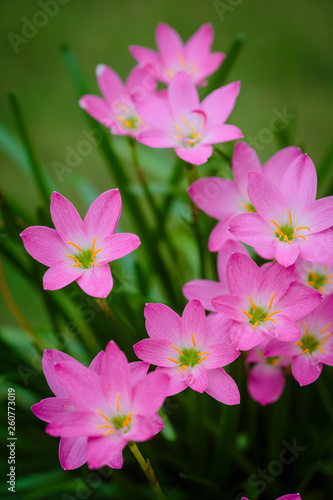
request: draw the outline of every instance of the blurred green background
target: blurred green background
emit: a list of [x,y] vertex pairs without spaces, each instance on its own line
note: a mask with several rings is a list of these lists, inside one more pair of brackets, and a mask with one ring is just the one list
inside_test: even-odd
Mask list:
[[[108,1],[68,0],[26,43],[19,43],[16,54],[7,34],[22,35],[22,28],[41,8],[37,1],[0,1],[2,77],[0,81],[1,103],[0,157],[1,161],[1,193],[19,202],[27,216],[34,218],[41,200],[21,152],[8,139],[7,130],[19,137],[7,97],[8,91],[16,90],[39,158],[54,188],[69,198],[83,214],[93,199],[104,190],[117,186],[110,177],[97,145],[60,181],[54,170],[54,162],[64,163],[69,148],[76,150],[88,127],[84,114],[77,104],[78,96],[60,53],[60,46],[65,44],[74,52],[90,93],[98,93],[94,68],[101,63],[110,65],[125,79],[134,64],[127,48],[131,43],[155,48],[154,31],[158,22],[169,22],[186,41],[203,22],[212,22],[215,31],[214,50],[225,52],[239,33],[245,34],[246,42],[226,81],[242,80],[242,88],[230,121],[242,129],[245,140],[259,139],[258,155],[264,162],[288,140],[304,149],[325,175],[332,148],[333,70],[333,4],[328,0],[317,2],[306,0],[271,2],[260,0],[230,0],[225,2],[136,0]],[[200,498],[232,499],[242,490],[256,499],[256,490],[246,479],[280,455],[283,438],[308,448],[283,474],[267,485],[262,498],[272,498],[293,491],[300,485],[304,485],[304,500],[326,500],[332,491],[332,431],[333,411],[327,387],[332,387],[333,378],[324,368],[323,383],[300,389],[292,379],[280,402],[268,408],[261,408],[247,397],[241,359],[231,369],[242,390],[242,405],[237,408],[221,408],[204,395],[200,402],[191,394],[170,399],[168,413],[178,433],[178,441],[168,442],[161,436],[141,448],[157,463],[156,468],[171,499]],[[111,473],[111,479],[90,476],[86,468],[70,473],[62,472],[58,463],[56,439],[45,436],[42,423],[30,414],[29,406],[50,393],[40,372],[40,356],[17,324],[0,295],[1,317],[1,360],[3,371],[0,388],[4,401],[8,385],[16,387],[20,411],[18,425],[21,440],[18,450],[21,477],[16,499],[58,498],[65,500],[92,498],[152,498],[136,465],[127,454],[123,471]],[[151,287],[146,295],[142,294],[144,275],[149,266],[137,268],[137,254],[141,260],[146,257],[142,248],[133,256],[114,264],[116,286],[112,294],[113,305],[121,311],[120,326],[103,317],[103,313],[73,285],[64,292],[50,293],[51,302],[7,260],[3,260],[6,279],[18,306],[49,347],[61,348],[87,363],[92,356],[86,334],[88,348],[74,335],[64,349],[58,334],[64,327],[64,318],[57,318],[55,306],[60,304],[81,323],[94,313],[91,329],[101,347],[113,336],[131,360],[135,359],[130,346],[145,335],[142,309],[145,301],[166,300],[158,285]],[[172,266],[180,297],[183,283],[199,276],[198,252],[187,223],[185,182],[174,195],[180,195],[167,230],[181,254]],[[157,194],[163,194],[163,186],[170,177],[174,153],[139,146],[139,159]],[[292,116],[284,136],[266,141],[261,139],[277,111],[283,113],[284,108]],[[113,138],[113,146],[127,166],[131,160],[125,138]],[[21,261],[35,273],[40,287],[43,267],[32,263],[30,257],[20,250]],[[121,229],[136,232],[125,210],[121,220]],[[216,424],[204,418],[203,430],[197,431],[197,412],[209,415]],[[76,303],[82,304],[86,315],[77,312]],[[180,312],[184,303],[180,300],[173,306]],[[230,154],[232,145],[224,145],[224,150]],[[327,184],[322,182],[321,191],[326,194]],[[24,227],[17,221],[16,233]],[[6,238],[9,229],[1,225]],[[211,172],[202,166],[202,175]],[[211,226],[212,222],[204,217],[203,222]],[[214,468],[207,464],[215,457]],[[3,499],[9,494],[2,488]],[[136,190],[136,179],[130,189]],[[18,239],[15,248],[22,249]]]

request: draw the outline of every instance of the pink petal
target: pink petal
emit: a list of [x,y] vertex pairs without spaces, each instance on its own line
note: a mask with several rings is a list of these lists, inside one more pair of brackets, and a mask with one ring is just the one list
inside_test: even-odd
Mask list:
[[160,53],[161,58],[166,66],[172,66],[175,61],[177,61],[177,57],[179,54],[183,55],[183,44],[181,39],[177,32],[171,27],[165,23],[161,23],[157,25],[155,36],[156,40],[156,44]]
[[157,88],[157,84],[156,80],[153,76],[153,69],[148,65],[145,66],[139,65],[132,69],[127,78],[126,83],[126,89],[128,93],[135,97],[135,102],[143,101],[148,98],[151,94],[155,92]]
[[248,174],[252,171],[259,173],[262,173],[261,164],[256,151],[245,142],[238,142],[235,146],[233,155],[232,160],[232,170],[236,185],[239,192],[247,195]]
[[[51,198],[50,212],[52,220],[57,231],[62,240],[66,243],[70,241],[81,247],[85,244],[86,238],[86,232],[81,218],[77,211],[71,202],[57,192],[53,192]],[[69,244],[68,246],[73,250],[73,248]]]
[[242,254],[249,256],[247,249],[239,242],[235,240],[229,239],[225,243],[221,249],[218,253],[217,260],[217,271],[220,283],[226,283],[226,271],[228,262],[230,257],[233,253],[237,253]]
[[213,369],[222,367],[227,365],[233,362],[241,353],[231,345],[221,344],[216,344],[214,345],[209,345],[205,346],[205,351],[209,352],[208,359],[203,361],[202,365],[206,369]]
[[186,347],[201,346],[205,339],[206,331],[206,317],[204,308],[199,300],[194,299],[189,302],[186,306],[183,312],[182,316],[181,329],[181,333],[182,339]]
[[226,142],[243,138],[243,134],[241,130],[237,127],[233,125],[227,124],[220,125],[215,125],[211,128],[207,132],[204,136],[203,142],[211,144]]
[[185,44],[185,52],[186,60],[191,61],[196,61],[204,63],[205,59],[211,50],[211,46],[213,41],[214,34],[212,26],[210,23],[206,23],[199,28],[191,37]]
[[243,254],[234,253],[231,256],[227,265],[227,272],[226,270],[227,281],[230,293],[244,298],[248,296],[253,296],[257,294],[257,291],[263,279],[263,275],[258,266],[249,256]]
[[44,375],[50,388],[55,395],[59,397],[67,397],[68,393],[62,383],[59,381],[57,373],[55,369],[55,364],[63,362],[71,362],[76,364],[80,364],[77,360],[73,358],[64,352],[51,349],[46,349],[43,354],[42,364]]
[[214,398],[218,401],[228,405],[234,405],[240,403],[240,396],[239,391],[235,382],[231,377],[231,376],[227,374],[223,368],[211,370],[207,370],[208,384],[205,392]]
[[238,296],[229,294],[224,294],[216,297],[212,300],[212,304],[215,310],[219,312],[224,314],[233,320],[243,322],[247,321],[247,317],[242,310],[246,307],[246,303],[244,299]]
[[236,240],[232,234],[228,230],[232,214],[223,219],[224,220],[219,221],[212,231],[209,237],[208,246],[209,251],[214,252],[221,251],[224,246],[228,240],[232,239]]
[[286,267],[291,266],[295,263],[299,255],[300,251],[300,246],[299,242],[295,240],[290,242],[289,244],[285,241],[281,241],[277,238],[274,238],[272,243],[273,253],[275,258],[281,265]]
[[126,441],[115,436],[111,436],[93,437],[89,437],[87,445],[87,464],[90,469],[97,469],[102,467],[106,465],[110,465],[110,460],[111,462],[114,457],[118,456],[126,445]]
[[183,372],[179,372],[178,368],[171,368],[157,367],[156,372],[160,373],[164,373],[168,375],[170,380],[169,385],[168,392],[168,396],[171,396],[179,393],[186,389],[188,386],[185,381],[183,376]]
[[121,97],[125,94],[125,87],[121,79],[117,73],[111,68],[103,64],[97,65],[96,72],[98,85],[104,98],[108,104],[110,109],[113,102]]
[[101,408],[104,403],[105,398],[102,391],[100,377],[91,370],[80,363],[61,362],[55,365],[55,370],[60,383],[62,383],[68,393],[69,397],[77,410],[82,411],[90,411],[95,412],[96,408]]
[[147,146],[155,148],[174,148],[176,145],[176,141],[169,133],[164,130],[155,129],[152,129],[141,132],[136,139],[141,143]]
[[61,466],[65,470],[71,470],[76,469],[83,465],[87,460],[87,438],[85,437],[70,438],[66,437],[61,437],[59,445],[59,457]]
[[231,345],[230,332],[230,328],[232,321],[226,316],[222,314],[212,314],[208,316],[206,323],[206,345],[212,345],[218,344]]
[[176,154],[182,159],[187,162],[196,165],[200,165],[206,163],[208,159],[213,154],[213,149],[211,145],[201,144],[200,143],[195,146],[191,148],[177,147],[175,149]]
[[294,321],[287,316],[283,314],[277,314],[275,317],[276,324],[275,327],[270,329],[269,333],[271,336],[284,342],[294,342],[299,340],[301,336],[301,331],[299,325]]
[[218,125],[220,125],[226,121],[234,107],[235,103],[240,91],[240,81],[236,82],[233,82],[217,89],[212,92],[202,101],[201,106],[203,110],[207,115],[208,120],[211,127]]
[[294,276],[295,266],[291,266],[286,268],[277,263],[269,267],[259,287],[258,294],[263,297],[270,298],[274,292],[274,305],[282,298],[289,288]]
[[206,310],[213,311],[214,309],[211,303],[212,299],[217,296],[228,292],[227,286],[223,285],[219,282],[208,280],[194,280],[185,284],[183,288],[183,294],[187,300],[198,299]]
[[96,198],[89,208],[84,220],[84,224],[88,237],[92,242],[94,238],[98,238],[94,247],[97,249],[103,240],[105,238],[111,235],[115,232],[120,216],[122,203],[120,194],[118,189],[112,189],[107,191],[106,191]]
[[205,78],[209,76],[215,72],[219,68],[221,64],[224,60],[226,56],[224,53],[214,52],[209,54],[205,57],[204,61],[201,62],[197,72],[195,72],[192,76],[197,86],[203,86],[207,85]]
[[[300,346],[292,342],[285,342],[277,339],[273,339],[269,341],[264,350],[264,357],[289,356],[298,356],[300,353]],[[300,331],[300,337],[301,335],[301,329]]]
[[165,367],[173,367],[177,364],[171,359],[178,361],[179,355],[177,352],[172,346],[170,340],[158,339],[144,339],[136,343],[133,347],[134,351],[138,358],[148,363]]
[[252,213],[244,213],[236,216],[232,218],[229,224],[229,231],[234,237],[247,244],[255,247],[259,249],[263,248],[265,252],[271,249],[273,240],[272,231],[268,223],[263,220],[258,214]]
[[189,387],[197,392],[202,393],[206,390],[208,382],[207,369],[201,364],[192,369],[186,369],[183,373],[184,378],[186,383]]
[[293,146],[289,146],[280,150],[275,154],[264,164],[263,168],[263,172],[274,184],[279,185],[284,174],[290,165],[298,156],[302,155],[301,149]]
[[33,405],[31,409],[36,416],[43,421],[48,422],[55,419],[64,413],[75,410],[74,406],[72,405],[71,400],[67,397],[52,397],[41,400],[38,404]]
[[157,304],[149,303],[145,305],[144,314],[146,321],[146,329],[149,336],[154,339],[164,339],[168,340],[172,343],[177,344],[181,338],[180,331],[181,333],[181,318],[169,307],[163,304]]
[[24,230],[20,235],[23,241],[24,246],[28,253],[37,261],[49,267],[53,266],[64,259],[67,252],[68,252],[68,248],[60,237],[56,230],[47,227],[39,226],[32,226]]
[[141,100],[135,100],[136,108],[141,117],[144,121],[148,122],[151,127],[160,131],[165,130],[166,136],[170,136],[170,124],[172,124],[173,118],[167,101],[161,98],[154,95],[148,95],[147,99]]
[[155,414],[151,417],[147,417],[140,415],[135,415],[132,422],[131,427],[129,431],[126,435],[126,439],[131,441],[140,442],[146,441],[152,438],[158,432],[163,429],[163,422],[160,422],[159,429],[156,425]]
[[52,420],[46,427],[45,431],[48,434],[55,437],[79,437],[101,435],[101,429],[96,429],[99,421],[99,416],[97,413],[87,412],[73,411],[61,415],[56,420]]
[[74,281],[79,279],[84,272],[80,267],[73,268],[71,262],[63,261],[58,263],[54,266],[48,269],[45,273],[43,277],[43,288],[46,290],[57,290],[62,288],[66,286]]
[[235,189],[234,182],[228,179],[224,179],[217,177],[206,177],[197,180],[189,187],[188,192],[193,202],[204,212],[216,219],[220,220],[237,210],[238,206],[237,202],[238,198],[237,193]]
[[233,322],[230,333],[231,340],[236,349],[246,351],[260,344],[264,339],[265,335],[259,326],[255,331],[253,326],[248,322],[244,323]]
[[291,164],[285,173],[281,181],[280,186],[281,193],[283,194],[289,209],[291,211],[299,212],[305,206],[315,201],[317,188],[317,174],[312,160],[305,154],[295,159]]
[[97,121],[104,125],[104,126],[111,129],[113,122],[113,114],[110,108],[102,98],[92,95],[84,95],[79,101],[79,106],[83,109]]
[[277,500],[301,500],[301,498],[299,494],[289,494],[285,495],[281,497],[277,498]]
[[299,383],[302,386],[307,385],[312,383],[319,378],[323,366],[321,362],[314,363],[313,357],[309,354],[302,354],[293,358],[292,365],[292,373],[294,377]]
[[140,361],[135,361],[137,362],[132,362],[128,364],[129,368],[131,381],[132,386],[141,380],[145,378],[146,375],[149,367],[149,363],[144,362]]
[[318,233],[307,236],[305,241],[302,241],[300,247],[300,257],[305,260],[318,263],[325,265],[333,265],[333,231],[330,229]]
[[110,341],[106,347],[105,354],[103,358],[101,376],[101,382],[103,391],[109,403],[116,409],[116,402],[119,401],[119,405],[120,411],[126,412],[131,410],[132,392],[132,388],[129,367],[127,359],[125,355],[112,340]]
[[118,259],[123,257],[127,255],[138,248],[141,243],[139,237],[134,234],[130,233],[116,233],[118,234],[113,234],[104,240],[102,246],[102,250],[99,257],[99,262],[110,262]]
[[190,76],[185,72],[179,72],[172,79],[168,89],[168,96],[169,102],[174,119],[178,119],[181,113],[185,115],[197,109],[200,109],[200,104],[197,90]]
[[[333,195],[325,198],[320,199],[309,204],[300,212],[299,217],[300,220],[305,220],[307,225],[311,230],[311,234],[320,232],[329,228],[332,226],[333,216]],[[306,232],[301,232],[306,235],[307,230]]]
[[109,264],[102,264],[98,267],[94,266],[93,268],[83,270],[81,276],[77,279],[77,283],[86,294],[95,297],[102,298],[106,298],[112,290],[113,285],[113,281]]
[[314,289],[303,285],[297,285],[290,287],[282,299],[278,304],[279,309],[281,309],[283,315],[287,316],[292,320],[296,321],[312,311],[318,306],[322,299],[321,293]]
[[150,373],[136,384],[133,389],[133,401],[132,405],[135,413],[146,417],[150,417],[160,409],[164,402],[168,394],[169,383],[170,381],[168,374],[158,372],[154,372]]
[[280,191],[276,187],[268,178],[261,174],[254,172],[250,172],[248,178],[248,194],[251,202],[259,215],[266,221],[275,220],[279,220],[281,213],[286,213],[288,207],[284,198]]
[[262,405],[268,405],[278,400],[282,394],[285,384],[285,377],[281,369],[272,365],[264,364],[257,364],[250,371],[248,383],[248,390],[251,397]]
[[130,45],[129,50],[131,54],[137,62],[144,64],[144,65],[151,64],[157,68],[160,66],[160,58],[157,52],[151,49],[135,45]]
[[104,351],[100,351],[91,362],[88,368],[98,375],[100,375],[101,372],[102,362],[104,355]]

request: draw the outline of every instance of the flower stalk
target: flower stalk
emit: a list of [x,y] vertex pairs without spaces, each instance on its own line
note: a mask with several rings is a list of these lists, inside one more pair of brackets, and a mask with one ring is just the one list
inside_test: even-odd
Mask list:
[[129,441],[128,445],[134,456],[138,462],[143,471],[146,476],[153,491],[155,495],[158,500],[166,500],[163,492],[156,477],[153,469],[151,465],[149,460],[145,460],[139,449],[134,441]]

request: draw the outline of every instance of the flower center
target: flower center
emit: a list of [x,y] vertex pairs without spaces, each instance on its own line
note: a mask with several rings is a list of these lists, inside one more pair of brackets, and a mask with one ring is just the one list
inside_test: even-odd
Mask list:
[[188,63],[185,58],[182,54],[178,54],[177,57],[179,65],[176,61],[173,68],[175,69],[167,68],[164,70],[166,74],[169,78],[173,78],[178,71],[183,71],[187,72],[190,76],[192,76],[198,71],[198,67],[192,62]]
[[198,132],[200,132],[205,123],[205,119],[202,115],[203,121],[199,126],[198,122],[195,126],[192,122],[191,124],[181,113],[180,118],[182,123],[174,121],[174,126],[178,132],[175,136],[176,139],[178,139],[182,146],[188,148],[193,147],[201,141],[202,135]]
[[288,213],[289,219],[289,223],[280,226],[278,223],[273,220],[268,221],[272,223],[278,228],[273,232],[279,240],[283,242],[284,241],[288,243],[296,237],[305,240],[305,236],[301,234],[294,234],[299,232],[298,231],[306,229],[310,231],[310,228],[306,226],[300,226],[294,229],[292,219],[291,212],[288,210],[285,211]]
[[131,129],[135,129],[135,130],[139,128],[142,122],[141,118],[136,111],[134,107],[127,104],[120,102],[115,103],[116,113],[116,118],[120,123],[121,127],[125,130]]
[[[281,312],[282,311],[278,311],[270,312],[262,307],[256,306],[252,299],[248,296],[251,305],[248,311],[242,308],[242,312],[249,318],[249,323],[254,326],[254,330],[256,330],[257,326],[268,321],[270,321],[276,324],[276,320],[272,318],[272,316]],[[269,311],[272,307],[275,293],[273,293],[269,305]]]
[[187,368],[192,368],[196,365],[200,364],[202,362],[206,359],[208,359],[209,353],[207,352],[200,352],[196,347],[196,343],[192,332],[191,334],[192,342],[194,347],[188,348],[183,347],[182,351],[175,346],[171,344],[172,347],[179,353],[178,360],[173,358],[168,357],[169,360],[179,365],[180,365],[178,371],[183,371]]
[[320,291],[325,294],[326,293],[323,287],[327,284],[333,284],[333,282],[329,280],[331,279],[329,278],[333,276],[333,274],[325,275],[313,272],[312,270],[308,270],[308,277],[307,284]]
[[246,211],[252,213],[250,212],[256,213],[256,211],[253,205],[249,202],[250,203],[240,202],[239,205],[245,208]]
[[107,431],[103,434],[106,436],[115,432],[116,431],[123,430],[123,433],[127,433],[130,428],[132,420],[132,415],[135,411],[132,411],[126,415],[119,413],[119,402],[120,394],[118,391],[116,401],[116,414],[111,417],[110,419],[98,409],[95,411],[102,416],[105,420],[108,423],[94,427],[97,429],[104,429]]
[[[294,343],[300,346],[302,350],[302,354],[308,353],[310,354],[314,352],[315,350],[319,349],[323,354],[324,352],[322,345],[327,341],[331,334],[331,331],[327,333],[325,337],[321,340],[317,336],[309,334],[308,324],[304,321],[305,332],[299,341],[295,342]],[[329,323],[320,333],[320,335],[324,334],[328,330],[332,323]]]
[[69,241],[67,242],[76,248],[80,252],[73,255],[66,255],[66,257],[73,259],[75,263],[72,267],[79,267],[82,269],[88,269],[92,267],[96,264],[97,268],[100,265],[94,261],[98,252],[102,250],[101,248],[95,250],[95,243],[97,239],[96,237],[93,241],[91,249],[87,250],[84,250],[74,243]]

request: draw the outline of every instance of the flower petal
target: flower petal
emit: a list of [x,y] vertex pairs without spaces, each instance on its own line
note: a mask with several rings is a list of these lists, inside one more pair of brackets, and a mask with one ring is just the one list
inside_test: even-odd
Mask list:
[[148,371],[149,365],[150,364],[145,362],[139,361],[135,361],[137,362],[132,362],[128,365],[129,367],[130,375],[132,386],[141,380],[144,379]]
[[70,438],[66,437],[61,437],[59,445],[59,457],[61,466],[65,470],[71,470],[76,469],[83,465],[87,460],[87,438],[85,437]]
[[83,274],[84,270],[79,267],[73,268],[71,262],[63,261],[58,263],[54,266],[48,269],[45,273],[43,277],[43,286],[44,290],[57,290],[62,288],[66,286],[74,281],[79,279]]
[[136,384],[133,388],[133,403],[132,403],[135,413],[146,417],[150,417],[160,409],[164,402],[168,394],[168,390],[170,381],[168,374],[158,372],[154,372],[150,373]]
[[232,159],[232,170],[236,185],[239,192],[243,194],[247,195],[248,174],[252,171],[259,173],[262,173],[261,164],[256,151],[245,142],[238,142],[235,146]]
[[331,227],[333,219],[333,196],[330,196],[314,201],[303,208],[299,215],[300,220],[306,220],[306,224],[310,227],[311,233],[309,234],[317,233],[327,229]]
[[228,405],[234,405],[240,403],[240,396],[238,388],[235,382],[230,375],[228,375],[222,367],[218,369],[211,370],[207,370],[208,384],[205,392],[214,398],[218,401]]
[[283,391],[285,384],[285,377],[281,369],[275,366],[266,364],[259,364],[251,368],[248,381],[248,390],[252,398],[264,406],[273,403],[279,399]]
[[102,244],[102,250],[98,258],[100,262],[110,262],[118,259],[123,257],[127,255],[138,248],[141,242],[138,236],[134,234],[130,233],[116,233],[118,234],[113,234],[105,239]]
[[[300,349],[299,345],[295,344],[294,342],[287,342],[276,339],[271,339],[267,344],[264,350],[264,356],[267,357],[293,356],[296,356],[300,354]],[[301,330],[300,335],[301,337]]]
[[185,381],[183,376],[183,372],[181,372],[176,368],[171,368],[157,367],[156,372],[160,373],[164,373],[168,375],[169,379],[168,396],[171,396],[179,393],[186,389],[188,386]]
[[312,383],[319,378],[321,373],[323,364],[320,362],[314,362],[313,357],[309,354],[302,354],[293,358],[292,365],[292,373],[294,377],[299,383],[302,386],[307,385]]
[[189,302],[184,309],[182,316],[181,329],[181,333],[182,339],[186,347],[192,347],[197,345],[199,347],[202,345],[205,339],[206,331],[206,317],[204,308],[199,300],[194,299]]
[[230,333],[230,329],[232,320],[226,316],[222,314],[211,314],[207,317],[206,326],[206,345],[212,345],[218,344],[231,345]]
[[169,127],[172,123],[173,119],[167,100],[161,98],[154,95],[148,95],[147,99],[141,100],[134,99],[137,110],[143,120],[149,123],[153,130],[164,131],[170,138]]
[[220,125],[216,125],[209,129],[205,134],[203,140],[204,143],[215,144],[231,141],[243,138],[243,134],[241,130],[237,127],[233,125],[229,124],[224,124]]
[[305,241],[302,241],[300,247],[300,257],[305,260],[318,263],[325,265],[333,265],[333,231],[330,229],[318,233],[307,236]]
[[212,300],[212,304],[215,310],[219,312],[224,314],[235,321],[246,322],[248,318],[247,317],[242,310],[247,305],[244,299],[236,295],[225,294],[216,297]]
[[289,288],[294,276],[295,267],[294,265],[287,267],[282,266],[277,263],[269,267],[259,287],[258,294],[264,298],[271,298],[274,292],[274,304],[277,304],[281,298],[282,298]]
[[252,296],[251,298],[256,295],[259,287],[263,279],[263,276],[258,265],[248,256],[243,254],[235,253],[231,255],[227,265],[227,272],[226,270],[227,281],[230,293],[244,298],[248,296]]
[[97,469],[102,467],[106,465],[111,465],[112,460],[120,454],[126,445],[126,440],[119,438],[115,436],[109,436],[105,437],[103,436],[101,437],[89,437],[87,444],[87,464],[90,469]]
[[[59,193],[53,192],[51,196],[50,212],[53,223],[61,239],[66,243],[70,241],[81,247],[86,243],[86,232],[81,218],[77,211],[71,202]],[[72,249],[74,248],[67,245]]]
[[191,199],[203,212],[216,219],[220,220],[230,215],[239,208],[237,202],[238,198],[233,181],[217,177],[206,177],[197,180],[189,187],[188,192]]
[[50,422],[51,420],[55,419],[64,413],[75,410],[75,408],[72,403],[70,399],[66,397],[50,397],[42,400],[38,403],[32,406],[32,410],[35,415],[40,419],[46,422]]
[[261,328],[259,327],[255,330],[253,325],[248,322],[245,323],[233,322],[230,333],[231,340],[236,349],[243,351],[246,351],[260,344],[264,339],[265,335]]
[[318,306],[322,299],[322,296],[320,292],[310,287],[302,285],[296,285],[290,287],[284,296],[278,304],[279,308],[284,316],[288,316],[292,320],[296,321],[312,311]]
[[96,69],[96,73],[98,85],[105,100],[111,108],[111,106],[115,100],[121,98],[125,93],[125,87],[121,79],[117,73],[110,67],[103,64],[99,64]]
[[115,232],[120,217],[122,204],[120,194],[118,189],[113,189],[106,191],[96,198],[89,208],[84,220],[84,226],[85,226],[88,238],[92,242],[97,236],[96,249],[97,249],[103,240]]
[[104,355],[105,354],[104,351],[100,351],[91,362],[88,368],[98,375],[100,375],[101,372],[102,362]]
[[99,421],[99,416],[97,413],[78,411],[71,411],[73,412],[64,413],[56,419],[51,421],[46,427],[45,432],[54,437],[76,437],[95,436],[101,434],[101,429],[96,429]]
[[208,382],[207,371],[203,365],[199,365],[192,369],[186,369],[183,373],[184,379],[186,383],[189,387],[197,392],[202,393],[206,390]]
[[148,363],[165,367],[174,367],[178,363],[178,359],[179,355],[176,351],[172,346],[171,342],[165,339],[154,339],[148,338],[140,341],[133,346],[134,351],[138,358]]
[[315,201],[317,189],[317,175],[316,170],[312,161],[306,154],[304,154],[295,159],[288,168],[283,177],[280,184],[280,189],[287,203],[288,207],[291,212],[298,212],[307,205]]
[[212,92],[202,101],[201,106],[203,110],[207,115],[210,126],[220,125],[226,121],[234,107],[235,103],[240,91],[240,82],[236,81],[224,86],[217,89]]
[[91,296],[101,298],[106,298],[112,290],[113,285],[113,281],[109,264],[102,264],[98,267],[94,266],[93,268],[83,270],[83,271],[79,278],[77,278],[77,283],[85,293]]
[[209,23],[205,23],[192,35],[185,45],[185,53],[187,61],[192,61],[203,62],[209,53],[212,45],[214,34],[212,25]]
[[226,277],[226,272],[227,266],[230,256],[234,253],[243,254],[249,256],[248,252],[244,245],[238,241],[232,239],[228,239],[225,243],[221,249],[218,253],[217,260],[217,270],[219,281],[222,283],[226,283],[227,278]]
[[152,416],[147,418],[147,417],[140,415],[134,415],[130,430],[126,435],[126,439],[131,441],[140,442],[146,441],[152,438],[158,432],[164,428],[162,419],[159,422],[159,426],[156,425],[156,413]]
[[116,409],[116,402],[124,413],[127,411],[131,411],[132,391],[132,387],[128,362],[125,355],[113,341],[110,341],[106,347],[105,354],[103,358],[101,376],[101,383],[103,391],[108,402]]
[[298,241],[294,240],[289,243],[289,244],[285,241],[281,241],[277,238],[274,238],[272,244],[273,253],[275,258],[281,265],[286,267],[291,266],[295,263],[299,255],[300,251],[300,245]]
[[79,101],[79,106],[83,109],[97,121],[104,125],[106,128],[111,128],[113,124],[113,114],[111,110],[105,101],[100,97],[92,95],[84,95]]
[[209,345],[205,346],[205,351],[209,352],[208,359],[204,361],[202,365],[206,369],[213,369],[222,367],[227,365],[233,362],[241,353],[231,345],[221,344],[215,344],[213,345]]
[[215,281],[207,280],[199,279],[201,280],[193,280],[185,284],[183,288],[183,294],[187,300],[198,299],[206,310],[213,311],[214,309],[211,303],[212,299],[217,296],[228,292],[227,286]]
[[176,141],[167,131],[158,129],[152,129],[141,132],[137,139],[139,142],[147,146],[155,148],[174,148],[176,145]]
[[254,172],[250,172],[248,178],[248,194],[251,202],[259,215],[268,222],[270,220],[278,220],[282,212],[285,214],[288,207],[284,198],[280,191],[276,187],[268,178],[261,174]]
[[287,316],[283,314],[279,314],[275,316],[276,322],[275,328],[271,328],[268,332],[272,337],[280,340],[284,342],[294,342],[299,340],[301,336],[301,331],[299,325],[294,321]]
[[146,329],[150,338],[157,339],[163,339],[168,340],[172,343],[177,344],[181,338],[181,318],[169,307],[163,304],[157,304],[149,303],[145,305],[144,314],[146,321]]
[[247,244],[255,247],[259,249],[264,249],[264,251],[269,251],[272,247],[272,242],[273,238],[271,229],[268,223],[263,220],[258,214],[252,213],[246,213],[235,216],[231,219],[229,225],[229,231],[234,237]]
[[67,354],[61,351],[50,349],[46,349],[43,354],[42,363],[43,371],[48,384],[50,388],[55,395],[59,397],[67,397],[68,395],[67,391],[61,382],[59,381],[55,366],[57,363],[66,362],[71,362],[75,364],[80,364],[78,361]]
[[230,219],[232,215],[230,213],[227,217],[220,221],[218,223],[213,229],[209,237],[208,246],[209,251],[214,252],[221,251],[224,246],[228,240],[233,239],[236,241],[236,239],[229,230]]
[[178,119],[182,113],[186,116],[186,115],[197,109],[201,109],[200,105],[198,92],[189,74],[185,72],[181,71],[174,76],[170,83],[168,90],[168,96],[169,102],[174,119]]
[[177,56],[183,53],[183,43],[180,37],[176,31],[172,27],[165,23],[159,23],[157,26],[155,36],[156,40],[156,44],[160,53],[161,57],[163,61],[166,66],[172,66],[175,61],[177,61]]
[[282,178],[289,166],[298,156],[302,155],[301,149],[293,146],[289,146],[282,149],[275,154],[264,164],[263,168],[263,172],[275,185],[279,186]]
[[206,163],[208,159],[213,153],[213,149],[211,145],[203,144],[199,144],[191,148],[177,147],[175,149],[176,154],[185,161],[195,165],[200,165]]
[[145,65],[149,65],[152,64],[155,68],[159,67],[161,62],[160,59],[159,54],[154,50],[144,47],[136,45],[130,45],[129,47],[129,51],[136,61]]
[[56,230],[47,227],[39,226],[32,226],[24,230],[20,235],[23,241],[24,246],[28,253],[37,261],[49,267],[56,265],[60,261],[64,260],[66,253],[68,253],[68,248],[67,246],[60,237]]

